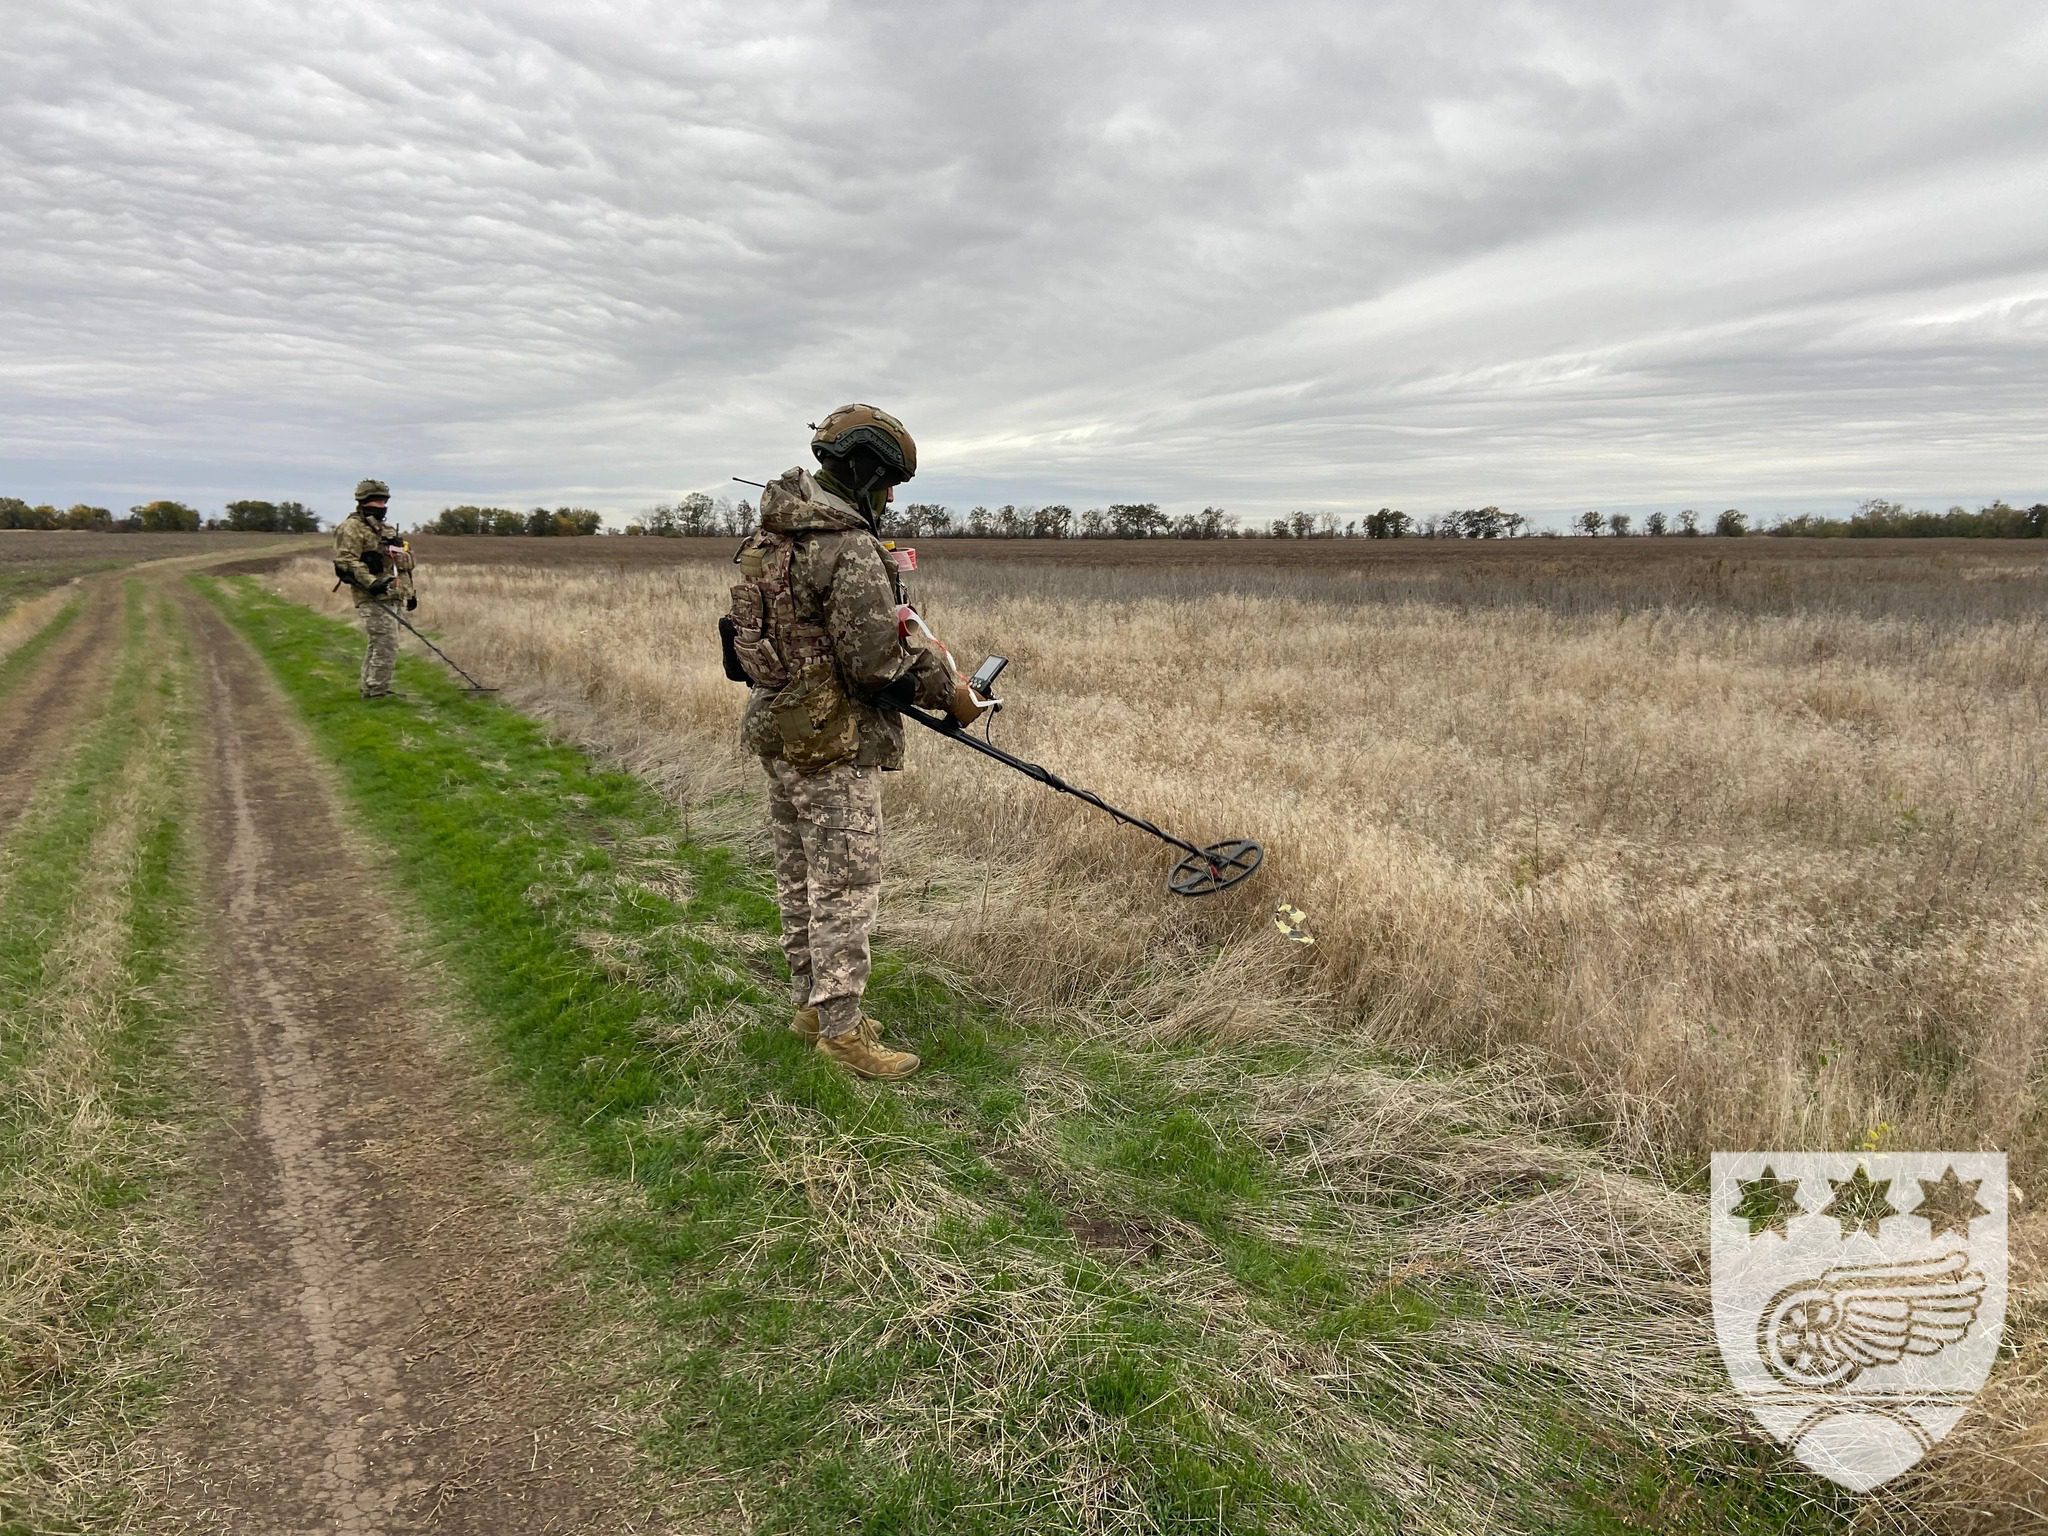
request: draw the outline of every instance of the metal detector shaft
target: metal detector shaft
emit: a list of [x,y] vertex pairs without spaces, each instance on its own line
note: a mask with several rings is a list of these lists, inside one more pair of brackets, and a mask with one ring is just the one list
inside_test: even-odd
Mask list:
[[905,716],[984,755],[996,760],[1058,792],[1080,799],[1107,813],[1118,821],[1143,831],[1200,859],[1210,859],[1210,852],[1163,830],[1150,822],[1121,810],[1090,791],[1070,784],[1043,766],[1019,758],[967,732],[950,719],[933,716],[914,708],[906,708],[899,711]]
[[476,692],[499,691],[494,687],[488,687],[479,683],[413,625],[394,606],[390,609],[394,618],[469,683],[472,690]]
[[1052,789],[1095,806],[1119,822],[1145,832],[1186,853],[1167,878],[1167,890],[1182,897],[1197,897],[1226,890],[1254,874],[1263,863],[1263,849],[1249,839],[1234,839],[1201,848],[1111,804],[1090,791],[1072,785],[1039,764],[1028,762],[968,733],[949,718],[936,717],[910,707],[899,712],[943,736],[959,742]]

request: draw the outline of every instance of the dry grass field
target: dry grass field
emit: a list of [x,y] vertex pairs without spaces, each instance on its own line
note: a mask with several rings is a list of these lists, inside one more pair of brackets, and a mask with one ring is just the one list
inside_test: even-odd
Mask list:
[[[1570,1073],[1628,1157],[1683,1172],[1714,1146],[1887,1144],[2007,1147],[2023,1180],[2039,1166],[2041,1023],[2048,1000],[2046,559],[2029,549],[1854,545],[1841,558],[1810,542],[1645,541],[1488,547],[1313,545],[1275,562],[1284,545],[928,546],[914,594],[964,659],[999,649],[1013,658],[998,741],[1198,839],[1250,835],[1269,846],[1269,870],[1240,896],[1196,911],[1156,900],[1162,850],[959,750],[926,740],[892,791],[892,815],[909,833],[894,921],[1020,1001],[1055,1010],[1128,999],[1142,976],[1158,995],[1148,1027],[1172,1033],[1224,1004],[1203,984],[1175,1003],[1173,956],[1267,972],[1289,1008],[1320,996],[1327,1025],[1462,1059],[1520,1051],[1533,1071]],[[706,639],[724,598],[726,549],[647,540],[660,565],[610,563],[614,541],[575,541],[570,561],[537,542],[423,540],[428,615],[458,646],[609,708],[622,726],[662,733],[697,772],[745,774],[728,752],[738,700]],[[1280,898],[1309,912],[1316,948],[1276,950],[1265,913]],[[916,892],[966,886],[973,920]],[[1256,1013],[1270,989],[1237,987],[1222,998]],[[322,576],[310,565],[295,591],[314,600]]]
[[[1591,1143],[1607,1167],[1693,1190],[1709,1150],[1777,1146],[2003,1148],[2029,1197],[2043,1175],[2044,1019],[2048,1019],[2048,557],[2028,545],[1815,544],[1754,539],[1441,545],[927,545],[913,594],[966,664],[993,650],[1012,657],[996,741],[1196,840],[1253,836],[1269,850],[1266,871],[1230,896],[1189,904],[1163,894],[1167,849],[929,736],[886,792],[893,837],[884,930],[1027,1019],[1119,1043],[1316,1041],[1465,1073],[1524,1118]],[[512,683],[576,735],[621,755],[711,822],[748,836],[727,795],[759,777],[735,752],[740,693],[720,675],[713,630],[729,578],[729,546],[657,541],[422,540],[422,619],[467,663]],[[1973,1440],[1932,1463],[1937,1506],[2038,1486],[2048,1445],[2039,1219],[2026,1203],[2016,1238],[2015,1354]],[[1664,1221],[1602,1238],[1657,1250],[1629,1260],[1666,1276],[1697,1272],[1699,1249],[1685,1222]],[[307,560],[276,576],[288,595],[339,612],[323,564]],[[1278,900],[1305,910],[1314,947],[1285,943],[1270,922]],[[1385,1105],[1346,1112],[1384,1132]],[[1522,1280],[1553,1261],[1531,1241]]]

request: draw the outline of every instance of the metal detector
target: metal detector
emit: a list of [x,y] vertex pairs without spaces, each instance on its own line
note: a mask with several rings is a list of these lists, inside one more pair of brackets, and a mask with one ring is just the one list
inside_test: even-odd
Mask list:
[[[1202,848],[1111,804],[1089,790],[1072,785],[1043,766],[1019,758],[968,731],[949,717],[933,716],[913,707],[899,712],[934,732],[960,743],[1056,791],[1085,801],[1113,817],[1186,853],[1169,874],[1167,885],[1171,893],[1191,898],[1225,890],[1254,874],[1263,862],[1263,848],[1251,839],[1230,839]],[[986,692],[1006,664],[1005,657],[990,657],[977,671],[970,685],[978,700],[993,710],[1002,706]]]
[[395,605],[389,605],[392,616],[467,682],[471,693],[478,694],[500,691],[499,687],[483,685],[473,678],[405,618]]

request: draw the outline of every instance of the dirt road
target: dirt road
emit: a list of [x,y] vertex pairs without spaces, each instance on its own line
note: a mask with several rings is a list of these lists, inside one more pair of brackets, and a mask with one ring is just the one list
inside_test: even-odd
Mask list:
[[608,1426],[608,1397],[562,1366],[576,1348],[567,1299],[550,1275],[566,1225],[532,1190],[489,1094],[464,1072],[433,1020],[434,988],[410,964],[385,887],[287,705],[252,652],[204,602],[185,590],[181,606],[196,640],[199,712],[208,726],[200,777],[221,1017],[210,1068],[233,1119],[212,1150],[221,1182],[204,1225],[197,1377],[144,1446],[148,1492],[137,1530],[365,1536],[421,1531],[499,1536],[638,1530],[628,1483],[629,1439]]

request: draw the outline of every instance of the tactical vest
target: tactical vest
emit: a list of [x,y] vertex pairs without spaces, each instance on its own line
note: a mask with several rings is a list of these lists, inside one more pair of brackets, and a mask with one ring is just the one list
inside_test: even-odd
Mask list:
[[796,539],[780,531],[758,530],[743,544],[736,558],[743,578],[731,587],[728,619],[731,649],[749,683],[775,694],[771,709],[782,757],[801,771],[814,771],[852,760],[860,748],[857,725],[848,695],[840,678],[826,627],[800,619],[790,578]]
[[[412,574],[417,562],[397,528],[380,520],[357,517],[378,541],[355,556],[374,577],[392,575],[394,583],[382,599],[388,601],[412,597],[415,591]],[[333,562],[336,573],[334,592],[355,584],[344,560],[338,558]]]

